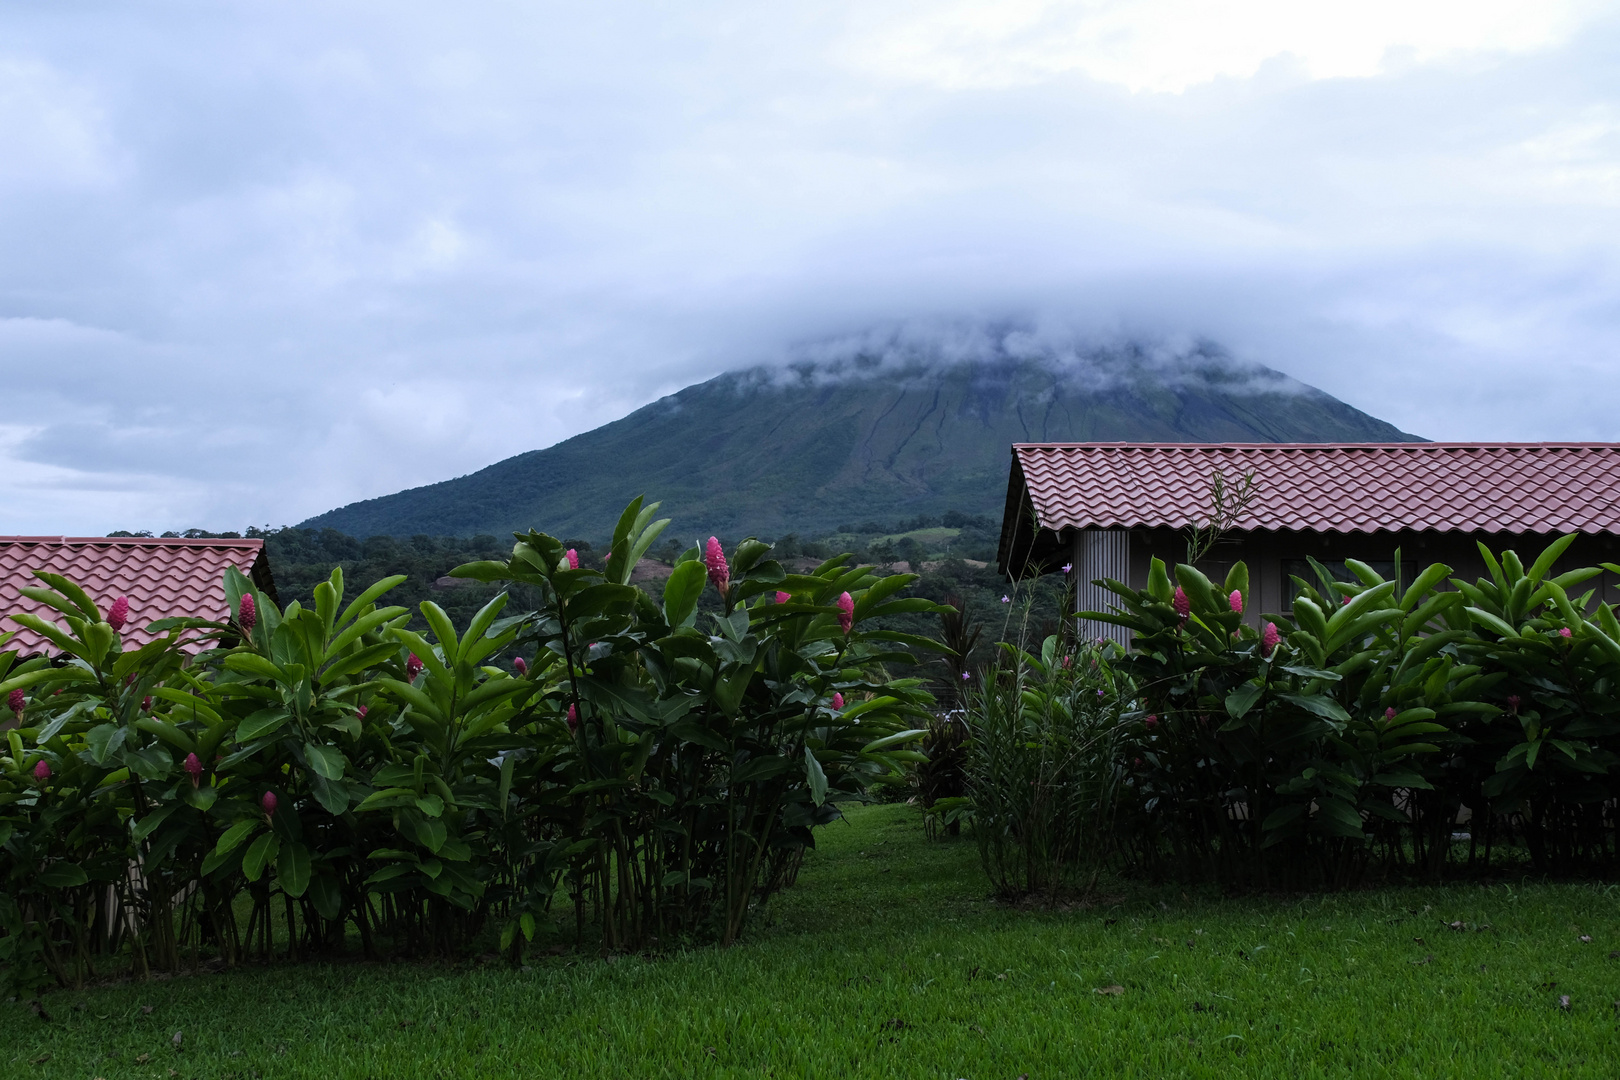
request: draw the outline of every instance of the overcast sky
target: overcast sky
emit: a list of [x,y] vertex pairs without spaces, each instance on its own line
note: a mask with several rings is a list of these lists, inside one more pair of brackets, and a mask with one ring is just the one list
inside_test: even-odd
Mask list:
[[1082,3],[618,4],[84,3],[0,3],[0,532],[46,534],[292,523],[339,504],[453,476],[585,430],[716,371],[781,356],[791,346],[895,321],[1024,315],[1106,337],[1203,335],[1433,439],[1620,439],[1620,18],[1592,3],[1391,0],[1125,0]]

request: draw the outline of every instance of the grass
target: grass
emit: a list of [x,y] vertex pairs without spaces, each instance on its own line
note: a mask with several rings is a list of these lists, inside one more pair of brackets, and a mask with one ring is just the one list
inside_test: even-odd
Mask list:
[[46,997],[47,1023],[21,1003],[0,1004],[0,1075],[34,1077],[734,1077],[1183,1077],[1611,1077],[1619,1075],[1620,911],[1614,886],[1519,883],[1292,898],[1230,899],[1143,887],[1098,908],[1060,912],[1012,910],[988,901],[971,842],[926,842],[914,808],[881,805],[852,811],[849,824],[826,829],[794,888],[738,948],[693,950],[656,959],[549,956],[520,971],[497,964],[311,964],[118,985]]

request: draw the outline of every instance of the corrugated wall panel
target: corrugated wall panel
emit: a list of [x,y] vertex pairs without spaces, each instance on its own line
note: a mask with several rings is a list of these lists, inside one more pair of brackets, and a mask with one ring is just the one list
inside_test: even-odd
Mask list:
[[[1130,584],[1130,534],[1128,529],[1084,529],[1077,533],[1075,549],[1075,571],[1077,575],[1077,611],[1108,611],[1114,607],[1118,597],[1104,587],[1092,583],[1098,579],[1111,579]],[[1078,635],[1083,642],[1105,638],[1129,647],[1130,633],[1127,629],[1098,621],[1082,619],[1079,623]]]

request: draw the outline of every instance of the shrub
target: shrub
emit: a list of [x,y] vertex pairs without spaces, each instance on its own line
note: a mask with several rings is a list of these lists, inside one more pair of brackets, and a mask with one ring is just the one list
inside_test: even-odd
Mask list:
[[[538,609],[508,616],[503,591],[458,631],[435,603],[419,605],[426,633],[411,631],[407,609],[378,605],[401,578],[384,579],[347,604],[341,571],[282,611],[235,570],[224,580],[233,622],[181,619],[151,624],[159,639],[130,650],[83,589],[52,574],[26,593],[56,609],[58,621],[15,616],[56,644],[61,663],[0,652],[0,693],[25,692],[23,725],[8,731],[0,765],[0,954],[12,983],[81,982],[100,958],[129,955],[139,970],[173,969],[205,948],[228,962],[274,956],[279,923],[288,957],[338,944],[352,923],[368,953],[390,948],[428,954],[459,950],[494,920],[504,948],[518,956],[560,888],[575,901],[577,935],[596,924],[606,949],[645,948],[676,937],[734,941],[758,902],[789,880],[797,857],[837,806],[918,757],[911,718],[927,718],[930,699],[917,680],[890,679],[885,666],[927,642],[861,624],[889,614],[938,610],[930,601],[894,598],[912,580],[830,560],[809,574],[786,574],[765,545],[748,539],[731,552],[718,615],[698,617],[710,574],[696,548],[681,555],[659,601],[628,582],[631,569],[666,525],[637,499],[619,521],[606,569],[572,565],[563,542],[536,532],[519,537],[509,559],[463,565],[454,575],[528,590]],[[520,673],[487,663],[509,649],[529,658]]]

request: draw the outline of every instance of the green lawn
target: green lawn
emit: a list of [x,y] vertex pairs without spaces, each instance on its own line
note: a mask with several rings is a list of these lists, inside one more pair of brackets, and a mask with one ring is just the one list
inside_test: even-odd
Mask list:
[[738,948],[697,950],[654,960],[549,956],[523,972],[492,964],[303,965],[50,994],[47,1023],[21,1003],[0,1004],[0,1068],[7,1077],[530,1077],[885,1076],[961,1078],[1124,1076],[1620,1077],[1620,915],[1616,887],[1528,884],[1401,890],[1299,899],[1223,899],[1141,888],[1111,906],[1059,913],[1009,911],[988,901],[970,842],[925,842],[914,808],[885,806],[854,810],[849,823],[825,830],[797,885]]

